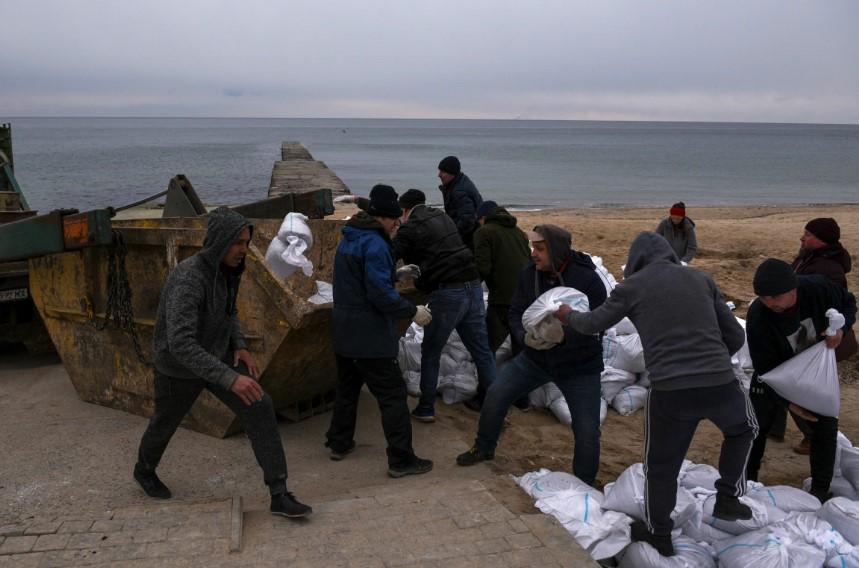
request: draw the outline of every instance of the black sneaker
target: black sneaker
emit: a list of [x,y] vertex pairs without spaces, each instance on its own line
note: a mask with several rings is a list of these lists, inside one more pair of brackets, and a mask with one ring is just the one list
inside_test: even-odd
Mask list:
[[415,457],[408,465],[395,467],[389,465],[388,474],[391,478],[400,478],[409,475],[413,475],[427,473],[433,469],[433,463],[431,460]]
[[739,501],[737,497],[717,493],[716,499],[713,510],[713,517],[728,521],[747,520],[752,518],[752,512],[751,508]]
[[468,451],[457,456],[456,461],[459,466],[469,466],[474,465],[480,462],[494,459],[494,452],[481,452],[476,447],[472,447]]
[[158,478],[154,471],[150,472],[146,471],[137,463],[134,469],[133,476],[140,486],[149,497],[159,499],[170,499],[172,494],[168,487]]
[[634,542],[645,542],[649,544],[661,555],[665,557],[673,557],[675,553],[670,535],[655,535],[649,531],[646,524],[642,521],[634,521],[631,526],[631,540]]
[[419,406],[412,411],[411,415],[415,420],[426,423],[431,423],[435,422],[434,409],[431,408],[429,409],[422,408]]
[[477,412],[481,412],[483,400],[476,396],[464,401],[463,403],[465,407],[473,411]]
[[326,441],[326,447],[329,447],[330,451],[330,459],[334,461],[339,461],[343,460],[346,456],[354,451],[356,447],[356,444],[354,440],[352,440],[345,450],[339,450],[332,448]]
[[312,513],[312,507],[298,502],[291,492],[286,492],[282,494],[272,495],[271,499],[270,512],[275,515],[284,516],[290,518],[302,518]]

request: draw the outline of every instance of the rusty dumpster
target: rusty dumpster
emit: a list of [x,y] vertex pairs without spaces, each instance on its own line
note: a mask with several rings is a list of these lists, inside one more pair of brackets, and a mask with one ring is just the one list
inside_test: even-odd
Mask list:
[[[29,260],[31,294],[80,399],[145,416],[153,413],[153,373],[150,366],[152,335],[159,295],[170,269],[202,247],[207,218],[189,218],[114,220],[112,225],[125,243],[124,266],[132,294],[131,306],[136,334],[105,324],[108,272],[119,261],[111,262],[111,247],[99,246],[43,256]],[[299,271],[283,282],[263,263],[266,249],[281,221],[256,219],[253,242],[248,253],[238,301],[239,316],[250,349],[261,369],[261,385],[272,396],[277,412],[296,421],[327,408],[333,398],[336,373],[329,332],[331,304],[312,304],[307,299],[316,292],[315,280],[332,281],[334,255],[343,222],[313,219],[309,222],[315,241],[307,255],[314,265],[313,277],[308,278]],[[182,425],[213,436],[224,437],[242,429],[237,416],[205,390]]]

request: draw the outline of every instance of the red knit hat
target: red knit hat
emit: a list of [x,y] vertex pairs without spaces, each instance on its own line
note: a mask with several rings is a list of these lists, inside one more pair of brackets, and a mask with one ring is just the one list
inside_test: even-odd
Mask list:
[[686,216],[685,205],[683,202],[678,202],[673,204],[669,210],[669,214],[673,216],[674,215],[684,217]]

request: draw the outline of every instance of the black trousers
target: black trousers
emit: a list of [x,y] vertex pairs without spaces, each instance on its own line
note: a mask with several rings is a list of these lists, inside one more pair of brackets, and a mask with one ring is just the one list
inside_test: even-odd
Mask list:
[[[775,410],[775,414],[772,427],[771,426],[769,436],[776,436],[780,438],[784,438],[786,431],[786,422],[788,411],[786,407],[780,406]],[[794,413],[790,412],[791,417],[804,437],[810,439],[811,435],[811,430],[806,421]]]
[[[817,495],[827,494],[833,474],[837,442],[838,422],[837,418],[817,415],[818,422],[805,422],[810,430],[811,451],[809,458],[812,481],[811,492]],[[759,432],[754,441],[747,471],[748,479],[757,481],[760,467],[765,451],[768,434],[779,412],[788,403],[770,387],[758,379],[754,379],[751,384],[750,397],[760,428]]]
[[[155,411],[141,440],[138,453],[138,465],[146,471],[155,471],[171,438],[201,392],[205,389],[209,391],[241,418],[258,464],[263,470],[264,480],[272,496],[286,492],[287,465],[272,400],[266,393],[261,400],[248,406],[235,394],[218,385],[199,379],[174,378],[155,372]],[[247,375],[243,362],[238,372]]]
[[724,385],[668,391],[651,390],[647,398],[645,432],[645,515],[649,530],[655,534],[668,535],[674,526],[670,515],[676,503],[677,481],[682,463],[700,421],[707,418],[720,429],[724,436],[719,462],[720,479],[715,483],[717,492],[733,496],[743,496],[746,486],[745,472],[751,445],[757,431],[757,425],[749,399],[737,380]]
[[334,407],[328,432],[326,446],[336,451],[343,451],[349,448],[354,440],[359,399],[362,386],[366,383],[372,395],[376,398],[381,413],[382,425],[387,443],[388,462],[390,467],[402,467],[412,462],[415,456],[412,446],[412,428],[407,399],[406,387],[396,359],[379,358],[373,359],[354,359],[336,355],[338,374],[338,382]]

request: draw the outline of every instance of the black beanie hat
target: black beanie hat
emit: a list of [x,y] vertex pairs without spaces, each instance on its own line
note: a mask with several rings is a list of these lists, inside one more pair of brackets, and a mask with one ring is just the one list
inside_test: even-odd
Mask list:
[[460,162],[456,156],[447,156],[441,160],[438,166],[439,170],[450,174],[456,176],[461,172],[461,166]]
[[769,258],[760,264],[755,273],[753,281],[754,292],[759,296],[776,296],[787,292],[797,287],[798,281],[795,273],[789,264],[779,259]]
[[426,200],[425,194],[421,191],[417,189],[410,189],[400,196],[398,202],[401,207],[405,209],[411,209],[418,205],[425,204]]
[[491,200],[487,200],[482,202],[478,208],[475,216],[479,219],[479,218],[487,216],[491,210],[497,208],[498,206],[497,202]]
[[370,203],[367,212],[370,216],[376,217],[399,218],[402,214],[402,210],[399,205],[397,199],[397,194],[393,187],[381,184],[377,184],[371,189],[370,196]]
[[840,228],[834,218],[815,218],[806,224],[805,229],[812,234],[825,243],[830,245],[838,243],[840,239]]

